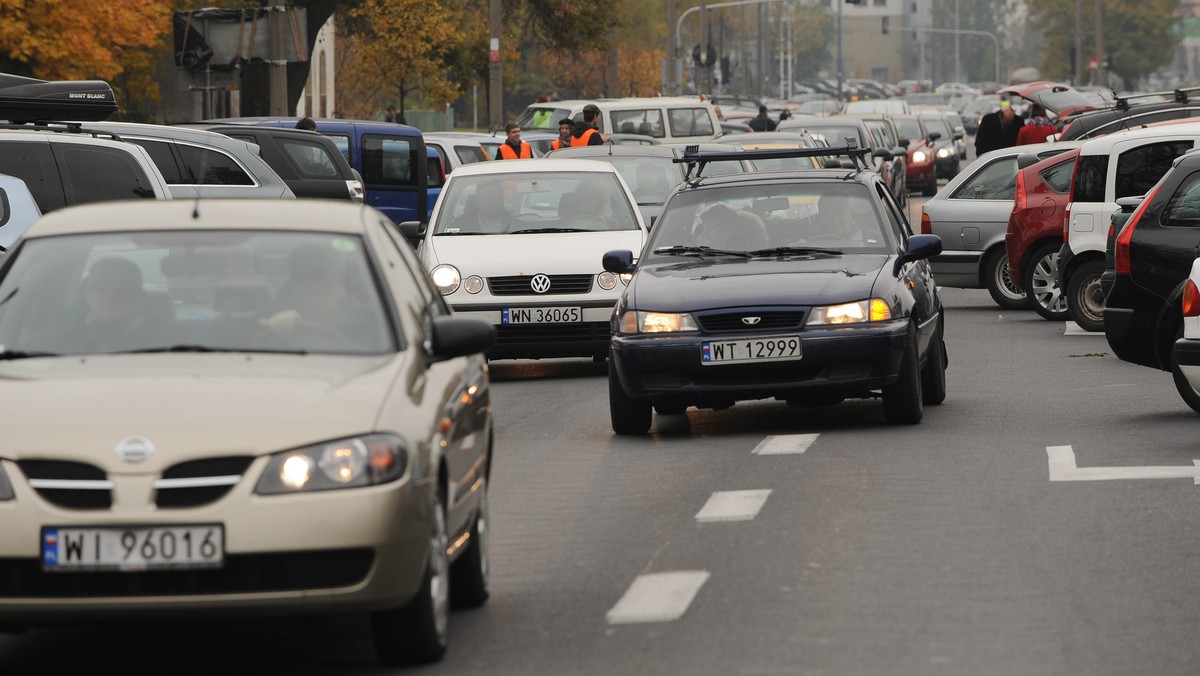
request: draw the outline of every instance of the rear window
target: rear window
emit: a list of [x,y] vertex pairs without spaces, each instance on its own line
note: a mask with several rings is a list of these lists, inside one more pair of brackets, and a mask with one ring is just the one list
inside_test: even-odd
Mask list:
[[1162,224],[1172,226],[1200,227],[1200,172],[1194,172],[1183,181],[1168,202],[1163,213]]
[[256,181],[250,176],[235,159],[225,153],[180,143],[177,148],[183,161],[188,183],[204,185],[255,185]]
[[1075,159],[1070,160],[1057,164],[1042,171],[1040,175],[1042,179],[1052,191],[1061,194],[1065,194],[1069,192],[1071,184],[1071,180],[1075,165]]
[[684,108],[672,109],[668,112],[671,127],[672,135],[677,137],[696,136],[713,136],[715,132],[708,110],[702,107],[696,108]]
[[1144,145],[1121,154],[1118,159],[1115,187],[1115,198],[1143,195],[1158,182],[1169,169],[1176,158],[1192,149],[1193,145],[1192,141],[1171,141]]
[[1081,155],[1077,161],[1071,192],[1071,202],[1105,202],[1105,183],[1109,160],[1108,155]]

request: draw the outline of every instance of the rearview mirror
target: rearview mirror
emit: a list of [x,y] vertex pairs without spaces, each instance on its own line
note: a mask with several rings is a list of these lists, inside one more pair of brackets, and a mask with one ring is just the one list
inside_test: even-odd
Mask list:
[[625,274],[634,272],[633,256],[633,252],[629,250],[613,250],[605,253],[602,258],[602,266],[604,270],[617,274]]
[[936,141],[943,136],[938,132],[931,132],[928,136],[930,141]]
[[901,149],[907,149],[910,144],[910,140],[906,138],[900,139],[898,144]]
[[936,235],[914,235],[908,238],[905,250],[896,260],[892,275],[898,275],[901,267],[905,264],[912,261],[927,259],[942,253],[942,242],[940,237]]
[[442,360],[484,352],[492,346],[495,338],[495,332],[492,326],[483,320],[474,317],[460,316],[440,316],[433,319],[431,338],[431,350],[434,360]]
[[400,223],[397,227],[403,236],[411,242],[416,242],[423,238],[426,230],[425,224],[419,221],[406,221]]
[[878,148],[872,152],[873,157],[880,158],[885,161],[889,161],[893,159],[894,155],[893,151],[883,148]]

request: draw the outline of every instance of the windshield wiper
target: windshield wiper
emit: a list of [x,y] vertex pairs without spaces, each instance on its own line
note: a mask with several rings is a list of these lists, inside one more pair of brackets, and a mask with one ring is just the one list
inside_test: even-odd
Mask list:
[[[105,354],[138,354],[161,353],[252,353],[285,354],[306,355],[309,351],[303,350],[233,348],[214,347],[195,344],[179,344],[171,346],[127,350],[112,352]],[[4,353],[0,353],[1,358]]]
[[0,361],[15,360],[31,358],[62,356],[58,353],[39,351],[2,351],[0,354]]
[[752,256],[758,257],[821,254],[832,255],[842,255],[843,251],[838,249],[815,247],[776,247],[771,248],[756,250],[749,252]]
[[519,234],[542,233],[556,233],[579,232],[593,232],[593,230],[577,228],[546,227],[548,228],[537,228],[523,229],[512,231],[506,234]]
[[654,255],[670,255],[693,256],[701,257],[708,256],[731,256],[749,258],[752,254],[745,251],[737,251],[718,249],[706,246],[695,246],[673,245],[674,246],[660,247],[653,250]]

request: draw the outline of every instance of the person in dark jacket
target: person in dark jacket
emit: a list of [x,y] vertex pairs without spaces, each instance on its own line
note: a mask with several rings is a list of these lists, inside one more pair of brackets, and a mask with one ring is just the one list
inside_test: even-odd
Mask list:
[[600,108],[594,104],[586,104],[583,109],[583,120],[575,123],[572,133],[571,147],[579,147],[593,145],[600,145],[604,143],[604,139],[597,126],[597,120],[600,114]]
[[1017,139],[1024,122],[1015,112],[1008,101],[1001,101],[1000,109],[987,114],[981,117],[975,140],[976,157],[992,150],[1010,147],[1017,145]]
[[776,131],[777,123],[767,115],[768,110],[766,106],[760,106],[758,116],[752,118],[748,125],[753,130],[757,132],[772,131]]

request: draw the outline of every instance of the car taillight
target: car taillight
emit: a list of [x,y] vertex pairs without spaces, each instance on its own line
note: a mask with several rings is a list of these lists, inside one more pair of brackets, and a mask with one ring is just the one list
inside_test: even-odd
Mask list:
[[1133,233],[1138,223],[1157,193],[1160,186],[1156,186],[1146,197],[1130,217],[1123,229],[1117,236],[1114,246],[1114,273],[1121,275],[1127,275],[1131,273],[1130,244]]
[[927,213],[923,212],[921,220],[921,234],[932,235],[932,228],[931,221]]
[[1183,294],[1182,307],[1184,317],[1196,317],[1200,316],[1200,290],[1193,281],[1189,278],[1186,282]]
[[1016,179],[1013,213],[1025,209],[1026,205],[1027,199],[1024,175],[1024,171],[1018,171]]

